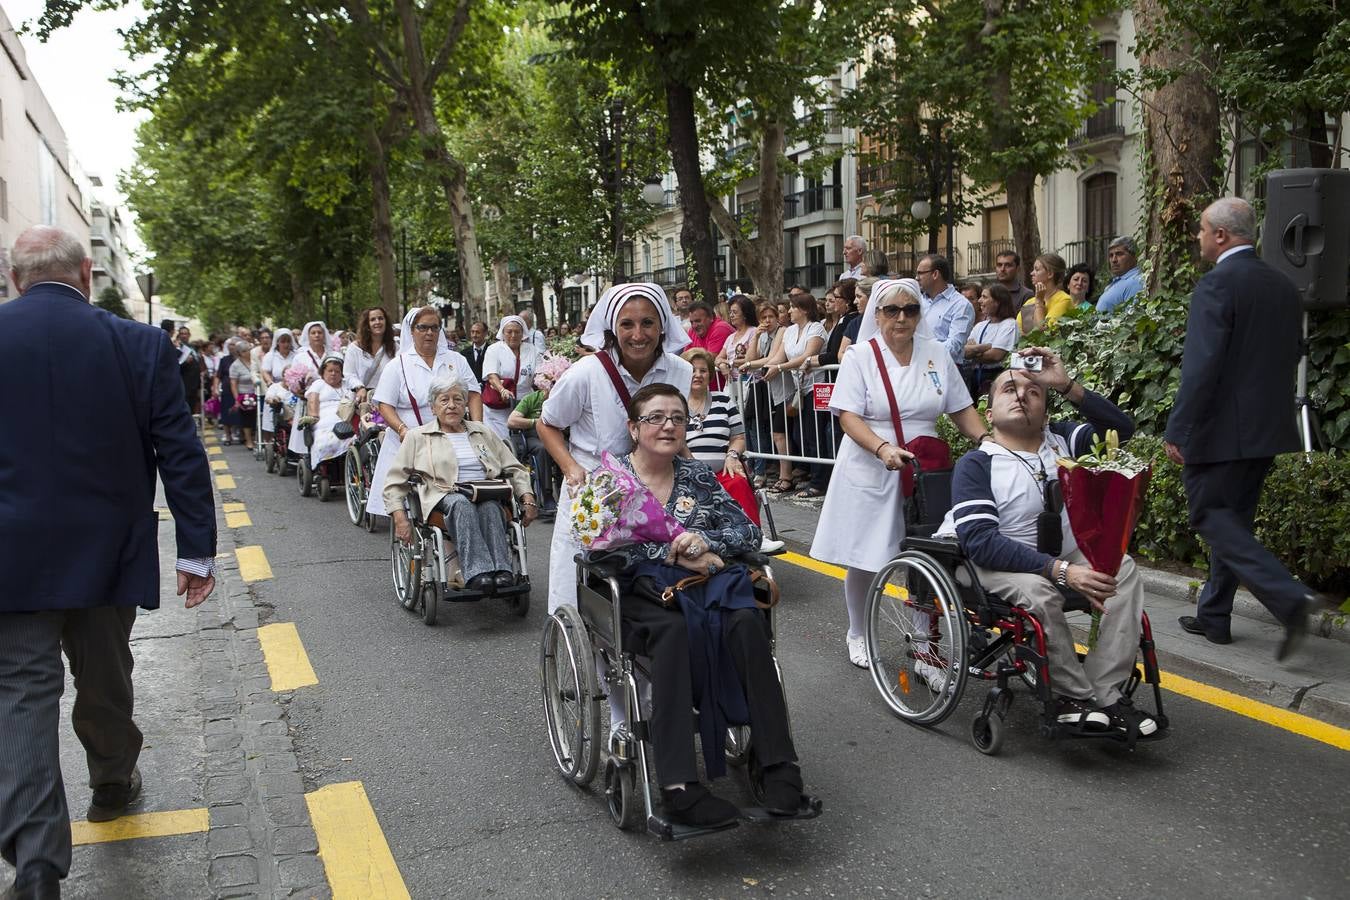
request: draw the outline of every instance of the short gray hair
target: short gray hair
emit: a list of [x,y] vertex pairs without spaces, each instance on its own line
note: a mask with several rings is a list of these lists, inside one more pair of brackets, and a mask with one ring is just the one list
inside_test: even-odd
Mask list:
[[1204,212],[1209,221],[1211,228],[1217,229],[1221,228],[1231,236],[1253,242],[1256,238],[1256,222],[1255,211],[1247,201],[1239,197],[1224,197],[1213,202]]
[[1137,245],[1133,237],[1128,235],[1123,235],[1115,238],[1108,244],[1108,251],[1119,247],[1124,248],[1131,256],[1139,257]]
[[78,284],[81,274],[81,268],[88,255],[82,242],[71,232],[53,226],[39,225],[30,228],[20,234],[11,251],[11,263],[21,289],[40,281],[55,281]]
[[456,377],[438,379],[433,381],[428,391],[428,401],[434,403],[437,398],[448,393],[459,392],[467,401],[469,392],[463,381]]
[[859,249],[865,252],[868,248],[868,244],[865,238],[860,235],[849,235],[845,240],[845,246],[851,242],[858,246]]

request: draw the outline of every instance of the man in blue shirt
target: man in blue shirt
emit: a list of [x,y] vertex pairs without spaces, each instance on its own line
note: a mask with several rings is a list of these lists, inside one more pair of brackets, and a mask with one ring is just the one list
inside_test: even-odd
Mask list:
[[1109,269],[1113,277],[1099,298],[1096,308],[1099,315],[1109,315],[1118,306],[1129,301],[1144,290],[1145,286],[1137,261],[1137,245],[1131,236],[1120,236],[1110,242],[1107,253]]
[[952,270],[949,261],[939,254],[928,254],[921,258],[915,270],[915,275],[922,291],[923,321],[931,330],[933,338],[946,346],[953,359],[959,364],[964,361],[964,348],[973,323],[974,310],[970,302],[952,284]]

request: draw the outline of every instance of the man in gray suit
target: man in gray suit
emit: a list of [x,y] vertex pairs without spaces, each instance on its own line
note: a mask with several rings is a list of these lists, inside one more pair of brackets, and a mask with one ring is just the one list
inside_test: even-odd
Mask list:
[[214,587],[215,515],[208,462],[183,395],[177,355],[167,335],[155,327],[120,319],[88,303],[92,263],[77,237],[54,227],[36,226],[19,236],[11,256],[12,278],[22,296],[0,307],[0,380],[25,401],[25,421],[0,441],[0,658],[0,855],[17,869],[16,881],[3,896],[20,900],[57,897],[71,861],[71,832],[59,757],[60,699],[64,684],[62,650],[69,660],[76,691],[71,723],[86,753],[93,796],[87,819],[105,822],[123,815],[141,792],[138,758],[143,738],[133,719],[131,632],[138,608],[159,607],[158,516],[153,507],[157,474],[174,517],[177,548],[177,591],[191,608],[205,600]]

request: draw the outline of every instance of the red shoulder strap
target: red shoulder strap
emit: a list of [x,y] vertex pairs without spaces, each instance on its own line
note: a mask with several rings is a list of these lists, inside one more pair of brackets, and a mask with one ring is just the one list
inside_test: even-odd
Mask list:
[[613,360],[609,356],[608,351],[601,349],[595,354],[605,369],[626,410],[631,402],[631,396],[624,383]]
[[405,391],[411,404],[419,426],[424,424],[420,411],[420,407],[408,385],[406,375],[406,368],[401,354],[399,357],[401,372],[405,387]]
[[893,426],[895,430],[897,446],[904,447],[906,443],[902,427],[900,414],[890,378],[877,338],[873,338],[868,341],[873,351],[887,397]]

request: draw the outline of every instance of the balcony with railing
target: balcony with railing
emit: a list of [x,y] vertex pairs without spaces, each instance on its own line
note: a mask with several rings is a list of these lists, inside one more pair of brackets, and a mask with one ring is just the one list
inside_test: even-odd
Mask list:
[[836,211],[841,209],[841,190],[839,185],[822,185],[784,196],[784,215],[785,221],[827,211]]
[[797,284],[811,290],[831,287],[842,275],[845,268],[843,262],[827,262],[818,264],[784,268],[784,283],[787,288]]
[[[837,109],[833,107],[827,107],[817,111],[816,115],[818,115],[822,124],[824,133],[828,134],[838,134],[841,129],[841,118]],[[798,124],[803,126],[811,121],[813,115],[804,115],[797,118]]]
[[[888,277],[913,277],[919,261],[929,253],[925,250],[906,249],[892,252],[887,255],[889,268]],[[938,247],[937,253],[945,257],[951,262],[954,272],[960,272],[960,264],[959,255],[954,257],[946,247]]]
[[997,239],[968,244],[967,257],[968,270],[966,275],[971,276],[992,274],[995,270],[995,263],[999,254],[1016,251],[1014,243],[1011,239]]
[[1069,267],[1082,263],[1088,265],[1095,272],[1099,272],[1104,269],[1107,257],[1107,247],[1113,237],[1108,235],[1089,238],[1064,244],[1059,253]]
[[1077,148],[1107,142],[1123,140],[1125,131],[1121,115],[1122,105],[1119,101],[1108,103],[1087,119],[1070,140],[1069,145]]
[[678,190],[669,189],[664,191],[663,200],[661,206],[667,209],[676,207],[678,204]]

